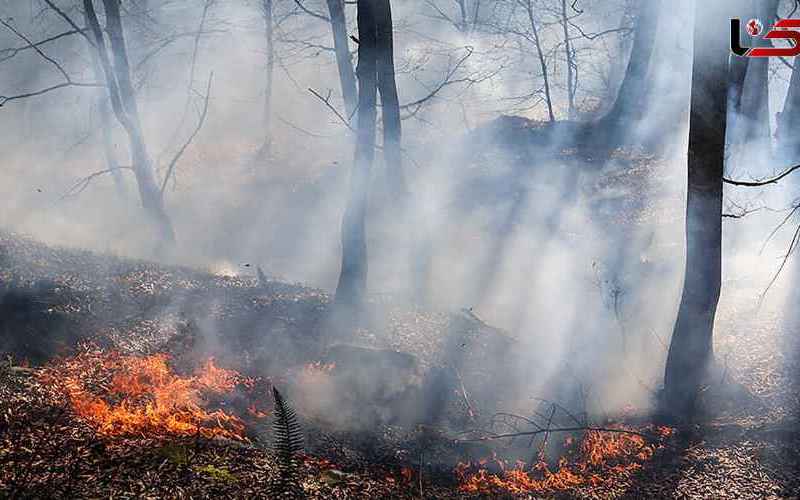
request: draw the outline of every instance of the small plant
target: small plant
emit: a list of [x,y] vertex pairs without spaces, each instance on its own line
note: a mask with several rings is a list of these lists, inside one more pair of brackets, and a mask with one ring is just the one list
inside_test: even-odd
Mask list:
[[303,449],[303,436],[295,413],[277,389],[273,387],[274,410],[275,418],[273,426],[274,433],[273,448],[277,460],[278,476],[270,487],[270,497],[275,498],[301,498],[305,496],[300,481],[299,454]]
[[211,478],[217,481],[224,482],[234,482],[239,479],[234,475],[225,467],[218,467],[211,465],[200,466],[194,467],[195,471]]

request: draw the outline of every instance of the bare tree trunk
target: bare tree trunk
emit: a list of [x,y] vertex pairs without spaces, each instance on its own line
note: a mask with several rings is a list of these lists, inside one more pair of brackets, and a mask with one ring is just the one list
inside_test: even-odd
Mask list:
[[562,17],[561,22],[563,29],[567,71],[568,109],[568,118],[573,121],[576,117],[575,100],[576,87],[576,83],[574,75],[575,66],[574,55],[570,39],[568,22],[567,5],[566,0],[561,0],[561,13]]
[[633,45],[624,78],[620,87],[613,107],[606,118],[618,126],[624,126],[631,120],[635,121],[642,118],[648,90],[647,77],[654,48],[661,5],[661,0],[639,0],[639,12]]
[[[769,58],[749,58],[746,76],[743,84],[738,119],[740,131],[736,138],[736,142],[753,146],[758,156],[771,153],[771,140],[769,90]],[[778,0],[757,0],[756,17],[762,21],[767,29],[776,22],[778,4]],[[760,46],[772,46],[768,40],[758,38],[756,44]]]
[[534,39],[534,41],[542,72],[544,86],[545,98],[548,111],[549,121],[554,123],[555,119],[553,110],[547,65],[541,44],[535,19],[533,6],[531,0],[527,0],[525,5]]
[[131,150],[133,169],[137,182],[142,205],[157,230],[160,244],[174,244],[175,237],[171,221],[164,208],[161,193],[156,182],[150,158],[148,154],[141,129],[134,91],[130,78],[130,72],[120,13],[120,0],[103,0],[106,14],[107,28],[114,61],[113,68],[106,48],[103,34],[91,0],[84,0],[84,6],[90,25],[98,54],[106,79],[110,98],[115,115],[128,134]]
[[[123,198],[127,198],[127,191],[120,167],[115,155],[112,137],[112,132],[111,113],[107,91],[101,88],[97,92],[96,101],[100,123],[104,156],[106,160],[106,164],[119,195]],[[97,52],[90,44],[89,49],[91,54],[93,69],[95,80],[99,82],[104,80],[104,76]],[[84,14],[85,20],[87,27],[89,24],[88,15]]]
[[686,224],[686,263],[682,296],[666,364],[664,396],[667,410],[678,416],[687,416],[692,414],[699,387],[705,378],[713,355],[713,325],[721,288],[722,184],[725,150],[729,43],[727,30],[707,28],[727,24],[730,13],[727,7],[711,6],[697,1],[696,12],[688,157],[688,182]]
[[351,118],[355,113],[358,97],[356,86],[356,80],[350,56],[346,20],[343,0],[327,0],[334,43],[335,53],[343,98],[348,118]]
[[794,65],[787,95],[785,99],[782,111],[778,117],[777,137],[781,159],[793,163],[797,162],[800,158],[800,57],[794,58]]
[[262,152],[265,158],[270,158],[272,147],[272,101],[274,69],[275,58],[274,33],[273,0],[262,0],[262,8],[265,26],[265,31],[266,53],[267,57],[266,64],[266,79],[264,109],[264,144],[262,148]]
[[382,109],[383,139],[384,156],[391,192],[395,194],[398,201],[404,203],[408,193],[407,182],[403,171],[401,146],[402,134],[399,101],[396,83],[393,50],[393,29],[390,0],[374,0],[376,24],[377,50],[377,86],[380,93]]
[[366,216],[371,166],[374,160],[377,86],[377,34],[373,7],[374,3],[370,0],[357,0],[358,15],[359,54],[357,71],[359,91],[357,140],[354,167],[351,173],[349,198],[345,212],[342,227],[342,262],[335,300],[337,305],[353,307],[361,305],[365,299],[368,268],[366,237]]

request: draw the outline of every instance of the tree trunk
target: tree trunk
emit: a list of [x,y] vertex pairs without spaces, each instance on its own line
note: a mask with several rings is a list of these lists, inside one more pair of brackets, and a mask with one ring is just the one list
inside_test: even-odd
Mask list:
[[402,134],[399,102],[395,76],[395,72],[393,52],[393,30],[390,0],[375,0],[373,4],[375,10],[377,46],[377,86],[380,93],[382,109],[383,143],[385,163],[390,192],[394,193],[397,201],[404,204],[408,191],[407,182],[403,171],[401,146]]
[[343,0],[327,0],[334,44],[335,53],[339,76],[343,99],[348,118],[352,118],[355,112],[358,98],[356,86],[356,80],[350,56],[346,20]]
[[714,319],[721,289],[722,181],[725,152],[729,39],[727,30],[708,27],[727,25],[730,14],[727,7],[710,7],[704,2],[696,1],[696,13],[688,157],[688,183],[686,221],[686,263],[682,296],[666,364],[664,396],[667,410],[677,416],[687,416],[692,414],[699,387],[705,377],[713,355],[712,343]]
[[342,227],[342,263],[335,298],[336,305],[345,306],[360,306],[365,299],[368,268],[366,238],[366,216],[371,166],[374,160],[377,84],[377,37],[373,1],[369,0],[358,0],[357,5],[359,44],[359,54],[357,71],[359,88],[357,138],[354,167],[351,173],[349,198],[345,212]]
[[639,0],[639,12],[633,44],[625,75],[619,90],[613,107],[606,117],[616,125],[625,126],[630,121],[637,121],[643,118],[648,89],[647,78],[656,38],[661,2],[660,0]]
[[575,96],[576,92],[575,65],[574,57],[571,40],[570,41],[567,7],[566,0],[561,0],[561,13],[562,17],[561,21],[564,37],[564,44],[566,60],[567,74],[568,108],[568,118],[573,121],[576,117]]
[[[769,90],[769,58],[748,58],[747,71],[742,88],[742,93],[738,108],[739,113],[737,117],[739,124],[735,129],[740,129],[734,140],[736,144],[747,145],[754,155],[760,157],[771,152],[771,140]],[[778,0],[758,0],[755,16],[764,23],[765,29],[769,29],[776,21],[778,5]],[[771,46],[771,42],[757,37],[755,46]]]
[[551,93],[549,81],[548,69],[544,53],[542,48],[534,13],[534,9],[531,0],[527,0],[525,5],[539,61],[543,79],[545,97],[548,113],[549,121],[554,123],[555,119],[552,103]]
[[800,57],[796,57],[793,61],[793,68],[788,90],[783,106],[782,110],[778,115],[776,137],[777,135],[778,148],[780,159],[785,162],[794,164],[800,161]]
[[158,187],[141,129],[134,89],[131,83],[129,65],[120,14],[120,0],[103,0],[106,14],[108,32],[114,63],[113,68],[106,48],[103,34],[91,0],[84,0],[84,6],[90,25],[98,54],[106,79],[110,98],[115,115],[128,134],[131,150],[132,166],[137,182],[142,205],[157,230],[159,241],[159,249],[162,244],[170,245],[174,243],[175,237],[171,221],[164,208],[162,195]]
[[265,158],[270,158],[272,147],[272,105],[273,83],[275,57],[274,38],[273,0],[262,0],[262,5],[265,28],[266,56],[266,73],[264,111],[264,143],[262,149]]
[[[117,191],[121,198],[127,198],[127,191],[124,179],[115,155],[112,136],[111,111],[109,105],[109,99],[107,93],[104,89],[100,88],[97,92],[96,101],[101,130],[103,150],[107,167],[113,179]],[[89,49],[91,54],[92,64],[95,80],[99,82],[104,80],[103,72],[97,52],[89,44]],[[86,25],[89,25],[88,16],[84,15]]]

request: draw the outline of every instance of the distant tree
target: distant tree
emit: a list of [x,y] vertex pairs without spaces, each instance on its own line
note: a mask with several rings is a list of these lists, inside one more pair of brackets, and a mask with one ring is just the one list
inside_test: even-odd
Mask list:
[[644,117],[645,108],[643,104],[647,98],[647,93],[649,88],[647,78],[652,58],[656,37],[662,0],[638,0],[638,9],[634,39],[624,78],[621,84],[612,108],[604,118],[617,130],[628,127]]
[[[734,112],[734,119],[729,136],[729,143],[733,145],[741,145],[749,148],[746,152],[761,155],[771,152],[771,118],[769,96],[769,58],[741,58],[734,56],[740,67],[733,81],[731,104]],[[741,18],[745,20],[755,17],[761,20],[767,30],[776,22],[779,0],[757,0]],[[756,37],[755,46],[769,46],[771,41]],[[743,76],[741,66],[746,66]],[[736,157],[744,156],[737,153]]]
[[92,0],[82,0],[91,33],[91,40],[97,52],[102,67],[114,114],[127,133],[131,152],[132,168],[136,178],[142,205],[157,230],[160,245],[171,245],[176,240],[171,220],[164,208],[162,192],[159,188],[155,178],[155,174],[142,131],[135,91],[132,84],[128,54],[120,12],[120,0],[103,0],[106,17],[106,30],[110,44],[110,55],[104,37]]
[[721,254],[723,183],[723,168],[725,160],[725,149],[729,47],[728,30],[707,28],[727,25],[730,14],[730,7],[697,1],[696,11],[688,155],[688,179],[686,221],[686,260],[682,296],[670,346],[665,370],[664,401],[668,410],[679,416],[690,414],[693,410],[699,387],[705,378],[713,356],[713,326],[721,288]]
[[272,104],[275,58],[276,53],[275,46],[275,37],[274,33],[275,27],[273,0],[261,0],[261,12],[264,20],[265,36],[266,62],[265,86],[264,109],[264,143],[261,150],[261,156],[269,158],[272,147]]

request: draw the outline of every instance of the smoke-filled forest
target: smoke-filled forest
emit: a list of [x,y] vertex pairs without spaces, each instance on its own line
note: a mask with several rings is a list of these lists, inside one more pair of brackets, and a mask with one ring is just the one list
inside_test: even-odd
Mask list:
[[778,0],[0,0],[0,498],[315,498],[792,499],[800,494],[800,314],[796,309],[800,262],[800,2]]

